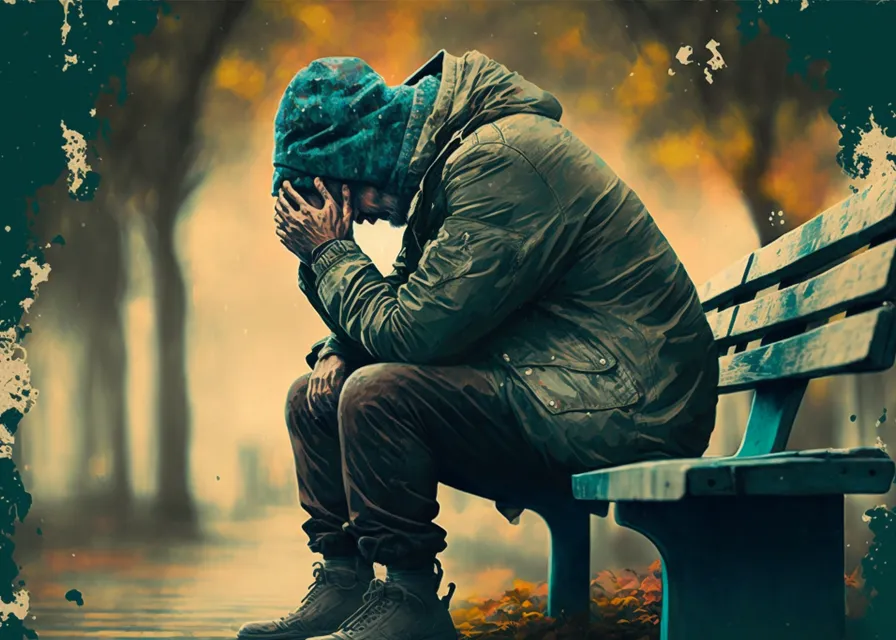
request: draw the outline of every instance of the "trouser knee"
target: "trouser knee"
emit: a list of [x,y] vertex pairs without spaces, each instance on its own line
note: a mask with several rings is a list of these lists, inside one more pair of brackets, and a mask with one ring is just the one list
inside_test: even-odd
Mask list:
[[384,439],[393,432],[406,429],[407,408],[405,404],[409,390],[407,384],[412,368],[397,364],[376,364],[362,367],[351,374],[346,381],[339,399],[338,408],[340,435],[345,442],[353,442]]
[[310,374],[305,374],[296,380],[290,387],[287,395],[285,411],[286,422],[291,436],[304,440],[306,435],[331,426],[336,430],[336,402],[321,402],[312,414],[308,398],[308,390]]

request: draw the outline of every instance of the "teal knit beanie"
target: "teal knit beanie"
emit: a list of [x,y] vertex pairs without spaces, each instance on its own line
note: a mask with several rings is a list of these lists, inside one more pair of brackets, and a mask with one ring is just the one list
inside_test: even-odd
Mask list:
[[312,189],[314,177],[371,184],[384,191],[404,198],[418,186],[407,184],[407,169],[425,121],[432,109],[440,82],[439,76],[428,76],[413,86],[401,85],[392,87],[364,61],[358,58],[332,57],[316,60],[296,74],[283,95],[275,118],[272,195],[276,195],[283,181],[289,179],[297,188]]

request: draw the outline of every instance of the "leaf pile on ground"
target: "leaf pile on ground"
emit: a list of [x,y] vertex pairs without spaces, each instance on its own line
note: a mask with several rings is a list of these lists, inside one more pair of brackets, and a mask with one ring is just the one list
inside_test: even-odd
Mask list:
[[[497,599],[470,600],[458,602],[451,613],[461,637],[494,640],[653,640],[659,639],[659,624],[662,607],[662,571],[660,562],[656,561],[643,572],[626,569],[620,572],[602,571],[591,581],[591,619],[556,620],[545,616],[547,600],[547,584],[515,581],[512,588]],[[860,571],[856,569],[853,573],[844,577],[848,617],[852,620],[850,638],[877,638],[865,634],[862,623],[868,604]]]
[[461,601],[452,610],[452,615],[462,638],[510,639],[519,640],[539,638],[554,640],[601,638],[607,640],[625,639],[646,640],[659,637],[659,622],[662,605],[662,582],[660,561],[656,561],[645,571],[640,573],[630,569],[618,572],[602,571],[591,581],[591,607],[592,621],[580,619],[556,620],[546,617],[547,583],[534,584],[518,581],[498,599]]

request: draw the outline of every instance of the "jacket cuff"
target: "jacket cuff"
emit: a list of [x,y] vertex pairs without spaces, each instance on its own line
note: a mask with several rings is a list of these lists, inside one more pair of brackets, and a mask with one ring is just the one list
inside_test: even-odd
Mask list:
[[305,360],[309,368],[313,369],[317,361],[320,357],[320,353],[326,346],[328,338],[325,338],[312,345],[310,352],[306,355]]
[[330,355],[342,355],[342,352],[337,348],[337,344],[333,343],[337,341],[332,337],[326,340],[324,344],[317,354],[317,360],[321,360]]
[[358,246],[354,241],[348,240],[338,240],[329,243],[316,255],[312,264],[312,268],[319,282],[323,275],[335,264],[347,256],[352,256],[363,255]]
[[324,250],[330,245],[339,240],[332,239],[324,242],[313,250],[311,255],[312,257],[311,262],[313,263]]

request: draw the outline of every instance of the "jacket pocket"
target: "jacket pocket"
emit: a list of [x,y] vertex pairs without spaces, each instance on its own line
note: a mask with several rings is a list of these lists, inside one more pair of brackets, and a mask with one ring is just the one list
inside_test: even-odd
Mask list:
[[550,414],[557,414],[578,411],[598,411],[631,406],[640,399],[640,395],[630,374],[610,352],[570,337],[557,346],[557,353],[552,355],[536,354],[525,348],[502,354],[504,363]]

